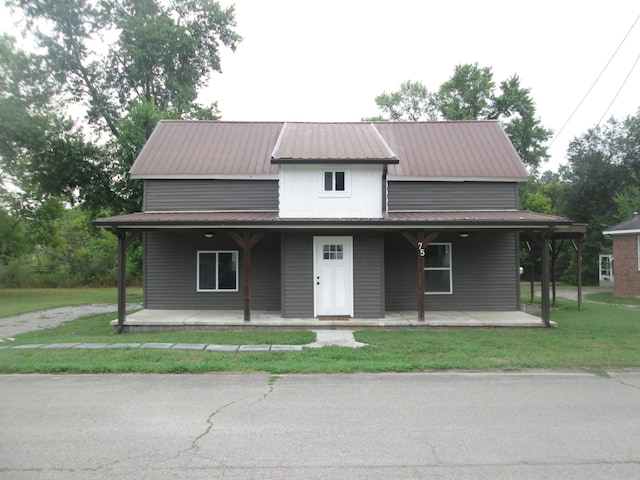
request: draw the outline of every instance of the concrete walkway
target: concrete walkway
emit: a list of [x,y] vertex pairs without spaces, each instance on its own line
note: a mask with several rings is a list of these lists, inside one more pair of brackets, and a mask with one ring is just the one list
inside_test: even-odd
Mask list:
[[71,349],[129,349],[134,348],[164,350],[185,350],[235,353],[249,353],[275,351],[301,351],[303,347],[314,348],[320,348],[330,346],[335,346],[351,348],[365,347],[367,344],[356,341],[351,330],[316,330],[316,342],[304,345],[229,345],[207,344],[173,343],[66,343],[40,344],[29,344],[12,346],[5,343],[1,345],[0,349],[44,349],[48,350]]

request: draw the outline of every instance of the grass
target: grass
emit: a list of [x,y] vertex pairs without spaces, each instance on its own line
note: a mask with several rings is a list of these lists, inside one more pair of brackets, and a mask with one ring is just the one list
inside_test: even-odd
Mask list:
[[[470,328],[385,331],[362,330],[355,333],[356,340],[370,344],[360,349],[329,347],[318,349],[305,349],[301,352],[231,353],[136,349],[118,350],[0,350],[0,373],[122,373],[129,372],[164,373],[247,372],[264,371],[272,374],[297,373],[402,372],[441,370],[509,370],[542,369],[584,370],[602,373],[609,369],[640,367],[640,312],[634,302],[600,293],[583,303],[583,311],[577,311],[577,302],[558,298],[558,307],[552,311],[552,320],[560,324],[558,329],[476,329]],[[16,336],[15,344],[71,342],[149,342],[243,344],[304,344],[315,340],[312,332],[249,331],[144,333],[113,335],[109,323],[113,316],[104,314],[85,317],[52,329],[31,332]]]
[[[16,315],[60,307],[107,303],[112,304],[117,304],[117,288],[44,288],[42,289],[0,289],[0,319]],[[142,301],[142,289],[138,287],[128,287],[127,292],[127,301],[137,303]]]

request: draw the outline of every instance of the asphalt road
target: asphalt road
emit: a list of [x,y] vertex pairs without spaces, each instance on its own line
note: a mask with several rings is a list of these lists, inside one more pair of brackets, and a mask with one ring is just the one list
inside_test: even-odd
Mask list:
[[640,372],[618,372],[608,378],[584,373],[447,373],[356,375],[286,375],[275,378],[265,374],[149,375],[0,375],[0,479],[274,479],[404,479],[427,478],[485,479],[640,479]]

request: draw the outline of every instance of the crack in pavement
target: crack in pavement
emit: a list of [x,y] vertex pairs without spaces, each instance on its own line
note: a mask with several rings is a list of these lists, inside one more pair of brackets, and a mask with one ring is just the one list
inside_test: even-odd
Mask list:
[[[214,427],[214,418],[226,409],[248,398],[247,396],[243,396],[243,397],[233,400],[218,408],[207,417],[206,422],[207,425],[205,430],[194,438],[190,447],[181,451],[170,459],[175,459],[187,453],[192,452],[198,454],[200,441],[210,434]],[[275,384],[280,377],[279,375],[271,375],[267,381],[268,389],[263,395],[263,396],[256,401],[249,404],[249,406],[263,401],[273,392]]]
[[198,450],[198,443],[205,437],[210,433],[213,427],[213,418],[217,415],[222,411],[231,406],[245,399],[247,397],[242,397],[226,404],[222,406],[210,414],[206,419],[207,427],[204,432],[198,435],[192,442],[191,447],[187,449],[180,453],[180,454],[188,452],[192,450]]

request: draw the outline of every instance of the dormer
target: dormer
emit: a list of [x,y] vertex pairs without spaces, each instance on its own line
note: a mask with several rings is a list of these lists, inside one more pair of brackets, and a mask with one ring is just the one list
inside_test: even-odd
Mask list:
[[284,218],[383,218],[386,210],[386,172],[388,164],[398,164],[398,158],[374,126],[366,123],[324,123],[286,123],[282,128],[271,158],[271,163],[279,166],[279,217]]

